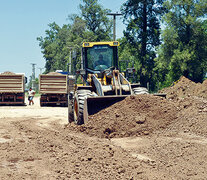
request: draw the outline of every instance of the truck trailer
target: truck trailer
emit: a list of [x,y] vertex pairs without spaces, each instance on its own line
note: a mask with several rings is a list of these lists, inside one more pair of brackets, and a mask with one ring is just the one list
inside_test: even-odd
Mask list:
[[61,74],[62,73],[58,73],[54,72],[56,73],[41,74],[39,77],[39,93],[41,94],[40,99],[40,106],[47,106],[51,105],[62,106],[67,106],[68,104],[68,80],[67,75]]
[[0,74],[0,105],[25,105],[25,75],[23,74],[18,74],[10,72],[5,72]]

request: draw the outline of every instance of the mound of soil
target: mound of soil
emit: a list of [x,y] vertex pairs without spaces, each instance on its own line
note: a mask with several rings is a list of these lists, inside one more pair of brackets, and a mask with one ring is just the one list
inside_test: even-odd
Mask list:
[[4,71],[6,72],[1,73],[1,75],[14,75],[15,73],[8,71]]
[[204,80],[202,84],[198,84],[198,89],[197,87],[198,92],[197,90],[197,96],[200,97],[207,99],[207,80],[205,80],[205,82]]
[[160,91],[163,93],[166,93],[167,94],[167,98],[171,99],[175,99],[174,100],[178,98],[179,97],[183,97],[183,98],[187,96],[191,96],[195,94],[197,84],[186,78],[187,77],[182,76],[178,82],[179,83],[177,83],[173,86],[166,88]]
[[196,83],[190,80],[185,77],[181,77],[179,81],[174,86],[167,88],[164,89],[160,92],[165,93],[167,93],[167,99],[170,99],[178,109],[178,112],[177,117],[178,115],[177,121],[174,121],[168,128],[174,132],[179,131],[192,133],[198,135],[207,136],[207,84],[207,80],[205,80],[202,84],[200,83]]
[[178,82],[174,86],[166,88],[162,90],[161,89],[161,93],[167,93],[167,98],[175,100],[178,100],[180,98],[190,97],[195,96],[203,98],[207,98],[207,80],[205,80],[202,84],[200,83],[196,83],[183,76],[182,76]]
[[50,72],[46,74],[50,75],[63,75],[61,73],[55,72]]
[[156,130],[164,128],[170,124],[176,119],[177,109],[172,102],[169,101],[164,98],[147,94],[148,95],[143,95],[129,96],[124,100],[113,105],[101,111],[94,115],[90,116],[87,124],[80,126],[76,127],[77,130],[85,133],[91,136],[97,136],[102,138],[123,137],[146,135],[151,133]]
[[82,132],[90,136],[95,136],[103,138],[123,137],[127,137],[147,135],[154,133],[161,133],[168,130],[175,132],[180,131],[193,133],[199,135],[207,136],[207,100],[203,99],[207,97],[207,80],[202,83],[195,83],[184,77],[183,77],[173,86],[162,90],[161,93],[167,93],[167,99],[161,97],[150,95],[143,95],[129,96],[124,100],[113,105],[89,117],[88,123],[81,126],[69,125],[73,131]]
[[166,128],[172,132],[180,132],[178,131],[190,133],[207,137],[207,102],[205,99],[194,96],[192,97],[180,98],[178,101],[174,102],[177,107],[178,111],[177,118],[178,116],[177,121],[175,121],[169,126]]

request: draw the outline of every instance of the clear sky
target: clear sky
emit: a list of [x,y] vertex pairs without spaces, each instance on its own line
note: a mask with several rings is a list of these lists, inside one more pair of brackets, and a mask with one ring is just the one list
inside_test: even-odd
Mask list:
[[[28,78],[32,73],[32,67],[31,63],[36,63],[36,78],[40,72],[39,68],[43,68],[45,64],[45,61],[42,54],[37,40],[35,39],[40,36],[45,37],[45,30],[48,29],[48,24],[54,22],[61,26],[68,23],[67,18],[69,14],[79,14],[80,12],[78,5],[82,2],[79,0],[0,0],[0,28],[1,26],[0,35],[0,72],[11,71],[17,73],[25,73]],[[105,8],[111,9],[113,13],[114,12],[120,12],[120,8],[124,1],[125,0],[99,0],[99,3]],[[117,38],[122,37],[123,33],[124,26],[120,17],[117,17],[117,23],[116,30]]]

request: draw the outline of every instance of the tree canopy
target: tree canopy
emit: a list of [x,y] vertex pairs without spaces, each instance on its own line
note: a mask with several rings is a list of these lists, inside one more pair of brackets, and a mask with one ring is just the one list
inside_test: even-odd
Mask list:
[[136,61],[135,65],[139,75],[140,81],[143,86],[146,86],[148,81],[152,84],[153,79],[153,75],[151,70],[154,68],[155,48],[160,44],[160,23],[159,19],[164,12],[164,8],[162,6],[163,1],[161,0],[155,1],[157,0],[146,1],[148,0],[136,0],[138,1],[131,0],[127,0],[122,7],[122,12],[124,15],[124,21],[127,27],[124,33],[125,37],[126,37],[129,44],[133,51],[136,51],[135,55],[136,57]]
[[[149,85],[150,90],[155,90],[160,87],[169,86],[172,82],[177,80],[183,75],[196,82],[201,82],[204,78],[207,71],[207,22],[206,18],[207,10],[207,0],[131,0],[127,0],[122,5],[121,10],[123,17],[123,21],[126,26],[123,37],[119,39],[120,43],[119,51],[120,69],[123,70],[129,67],[135,67],[136,71],[135,81],[140,82],[143,87]],[[80,67],[81,53],[81,46],[83,42],[90,41],[108,41],[112,40],[112,23],[107,14],[111,10],[105,9],[98,3],[98,0],[81,0],[79,7],[81,14],[72,14],[68,16],[68,24],[60,26],[54,22],[49,24],[49,28],[45,31],[45,37],[38,37],[39,44],[42,50],[43,56],[46,61],[45,67],[46,73],[60,69],[64,71],[68,71],[69,58],[72,51],[76,53],[75,59],[72,59],[72,74]]]
[[68,70],[68,66],[70,55],[70,51],[76,51],[76,59],[73,59],[72,64],[72,70],[74,73],[77,68],[80,68],[81,52],[81,46],[83,42],[90,41],[99,41],[110,40],[111,34],[111,21],[108,19],[106,14],[110,10],[105,9],[96,2],[98,1],[87,0],[83,0],[83,5],[79,5],[82,13],[81,15],[73,14],[69,15],[68,18],[69,24],[65,24],[61,27],[54,22],[49,25],[49,29],[45,31],[46,35],[45,37],[38,37],[37,39],[42,50],[43,56],[46,60],[45,69],[46,67],[45,73],[46,73],[60,69],[61,70],[66,71]]
[[104,9],[99,3],[98,5],[98,0],[82,0],[83,4],[80,4],[79,7],[81,11],[81,15],[84,20],[85,20],[87,29],[90,31],[92,31],[95,37],[96,41],[110,40],[111,38],[111,33],[112,23],[108,17],[107,18],[107,13],[111,12],[110,11],[109,9]]
[[164,17],[165,28],[162,33],[163,43],[160,47],[156,64],[157,64],[156,70],[158,70],[159,74],[159,79],[161,82],[164,81],[168,84],[173,81],[176,81],[182,75],[196,82],[201,82],[206,74],[207,68],[207,38],[205,30],[205,21],[203,21],[203,17],[205,17],[207,8],[207,2],[203,0],[172,0],[174,1],[169,0],[165,2],[165,6],[168,10]]

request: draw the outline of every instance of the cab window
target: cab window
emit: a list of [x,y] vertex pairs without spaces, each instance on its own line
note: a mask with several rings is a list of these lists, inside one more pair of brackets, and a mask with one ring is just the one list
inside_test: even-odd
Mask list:
[[92,70],[104,70],[109,68],[115,65],[112,63],[114,62],[113,49],[113,47],[106,45],[96,45],[92,47],[87,49],[87,55],[86,53],[87,59],[87,68],[91,69]]

